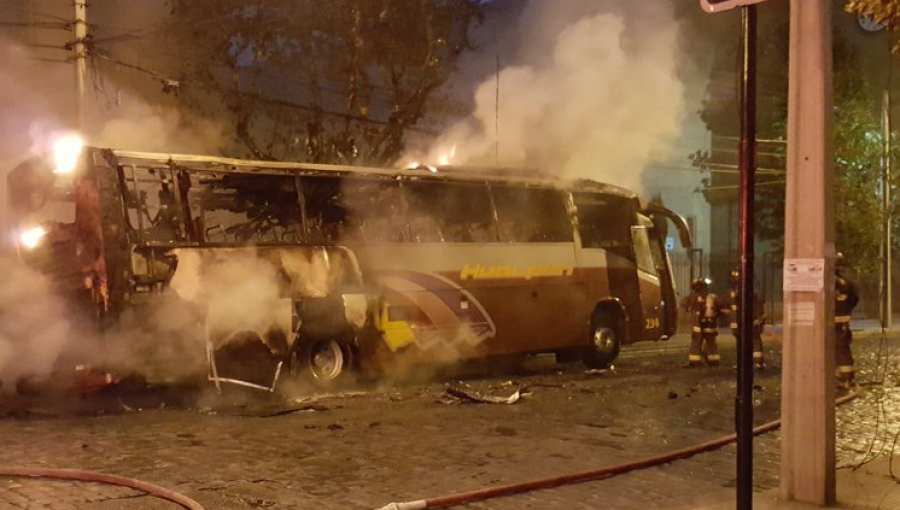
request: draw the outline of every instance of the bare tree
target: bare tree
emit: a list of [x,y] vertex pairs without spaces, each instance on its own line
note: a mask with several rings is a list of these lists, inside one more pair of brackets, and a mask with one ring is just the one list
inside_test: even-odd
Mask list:
[[386,164],[399,158],[408,131],[428,128],[422,122],[442,114],[451,106],[447,98],[438,97],[437,91],[455,71],[459,55],[469,47],[468,31],[481,18],[477,0],[274,0],[249,2],[245,0],[171,0],[173,16],[168,30],[182,51],[180,97],[186,104],[200,110],[224,113],[233,119],[234,133],[247,155],[266,160],[286,159],[335,163]]

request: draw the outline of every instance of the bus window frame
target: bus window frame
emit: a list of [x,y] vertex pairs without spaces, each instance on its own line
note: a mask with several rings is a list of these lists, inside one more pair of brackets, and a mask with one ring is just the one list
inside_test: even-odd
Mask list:
[[[425,187],[434,186],[445,188],[453,187],[454,191],[468,187],[484,192],[488,208],[486,221],[482,229],[490,234],[488,240],[471,240],[459,239],[461,233],[455,228],[447,228],[448,226],[461,227],[460,223],[449,224],[445,218],[458,218],[460,214],[442,214],[448,211],[447,202],[443,202],[431,208],[426,216],[436,223],[441,233],[441,243],[452,244],[476,244],[495,243],[499,242],[497,214],[490,181],[472,180],[414,179],[406,179],[407,186],[403,186],[404,206],[406,208],[404,213],[408,227],[413,213],[418,218],[421,214],[418,209],[414,209],[412,203],[418,204],[422,201],[417,199],[410,199],[410,195],[415,196],[420,193],[413,188],[421,185]],[[471,227],[475,223],[466,223],[465,233],[472,237]],[[410,242],[419,243],[412,237],[412,230],[410,227]],[[441,215],[434,214],[435,209],[439,211]]]
[[655,276],[659,276],[659,270],[656,264],[655,258],[653,257],[650,237],[647,226],[643,225],[633,225],[630,227],[632,238],[632,243],[636,269],[648,274]]
[[[180,168],[183,176],[179,181],[182,186],[181,195],[186,216],[181,223],[189,224],[196,242],[203,246],[232,245],[237,246],[303,244],[309,239],[304,224],[303,208],[305,204],[300,197],[297,182],[298,175],[275,173],[232,173],[214,169],[192,169]],[[240,225],[250,225],[260,217],[250,217],[251,210],[236,212],[230,209],[210,209],[214,211],[226,211],[232,214],[245,216],[247,220],[230,224],[226,227],[221,223],[207,227],[205,218],[207,209],[198,198],[202,191],[195,192],[195,196],[191,197],[191,190],[204,188],[200,178],[204,176],[212,176],[219,179],[233,175],[269,179],[274,183],[280,179],[279,186],[284,186],[289,180],[291,192],[295,194],[293,202],[296,207],[294,220],[291,224],[297,227],[295,243],[286,242],[284,238],[279,239],[276,231],[267,232],[277,237],[273,239],[258,239],[259,231],[254,231],[258,237],[243,239],[228,239],[227,235],[236,236]],[[223,231],[223,241],[210,240],[209,232],[217,228]],[[276,207],[269,203],[263,211],[269,211]],[[236,185],[231,188],[240,192],[240,187]],[[195,207],[199,214],[195,219],[194,212]],[[276,219],[277,215],[268,214]]]
[[[511,244],[526,243],[574,243],[574,227],[568,207],[568,193],[553,187],[516,186],[513,182],[490,187],[492,207],[496,225],[498,242]],[[521,219],[517,213],[509,214],[513,210],[521,210],[523,206],[526,210],[531,221]],[[533,224],[529,236],[521,237],[521,229],[523,224]],[[547,217],[545,206],[550,206],[556,208],[552,218]],[[509,198],[520,201],[519,207],[510,208]],[[498,198],[502,198],[503,206],[498,208]],[[513,228],[503,228],[508,222]],[[551,201],[556,201],[555,206]]]

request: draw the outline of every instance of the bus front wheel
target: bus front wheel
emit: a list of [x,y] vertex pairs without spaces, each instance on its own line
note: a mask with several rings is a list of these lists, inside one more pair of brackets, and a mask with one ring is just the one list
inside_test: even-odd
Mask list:
[[333,338],[308,340],[301,349],[298,364],[301,372],[318,385],[327,386],[339,383],[346,379],[352,368],[353,362],[352,348]]
[[602,315],[593,321],[590,340],[591,344],[588,348],[582,360],[586,366],[593,369],[605,368],[613,362],[619,354],[620,346],[620,337],[616,326],[617,322],[614,317],[607,315]]

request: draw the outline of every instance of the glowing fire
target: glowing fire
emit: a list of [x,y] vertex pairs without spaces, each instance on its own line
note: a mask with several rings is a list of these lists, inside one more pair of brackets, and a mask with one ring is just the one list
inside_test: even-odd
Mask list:
[[450,164],[456,153],[456,145],[453,145],[449,152],[440,156],[438,160],[439,165],[446,166]]
[[412,170],[424,168],[428,169],[431,173],[437,173],[438,169],[434,166],[429,164],[424,164],[417,161],[413,161],[405,167]]
[[[423,163],[417,160],[413,160],[405,166],[408,169],[426,169],[433,173],[438,173],[438,166],[446,166],[450,165],[453,158],[455,158],[457,146],[453,145],[449,151],[441,154],[435,157],[437,164]],[[433,152],[431,156],[435,156]],[[433,159],[430,156],[429,159]]]
[[43,237],[48,233],[44,228],[39,226],[28,230],[20,234],[20,240],[23,246],[29,249],[35,248]]
[[76,135],[67,135],[60,138],[52,146],[55,166],[53,172],[57,174],[71,174],[75,169],[80,155],[84,145],[83,139]]

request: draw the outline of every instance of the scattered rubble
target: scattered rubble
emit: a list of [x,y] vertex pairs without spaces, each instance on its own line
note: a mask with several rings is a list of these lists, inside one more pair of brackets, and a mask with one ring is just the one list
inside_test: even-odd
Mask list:
[[491,395],[485,395],[473,390],[466,390],[459,387],[451,386],[445,389],[444,395],[446,403],[451,403],[454,399],[462,402],[475,403],[504,404],[508,405],[518,402],[523,395],[528,393],[527,388],[521,388],[510,395],[506,397],[495,396]]

